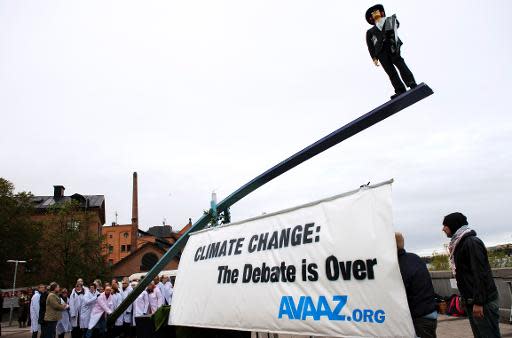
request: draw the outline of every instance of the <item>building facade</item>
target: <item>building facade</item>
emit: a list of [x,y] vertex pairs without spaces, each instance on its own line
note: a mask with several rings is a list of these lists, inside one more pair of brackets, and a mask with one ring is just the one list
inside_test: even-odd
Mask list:
[[[106,244],[105,254],[107,259],[111,266],[113,276],[119,277],[128,276],[135,273],[147,271],[151,268],[176,241],[183,233],[191,227],[191,220],[180,232],[173,232],[172,227],[169,225],[150,227],[147,232],[139,229],[138,204],[138,180],[137,173],[133,172],[133,179],[132,202],[132,216],[130,224],[119,224],[113,223],[108,226],[103,226],[101,230]],[[179,259],[174,259],[165,269],[176,269],[179,263]]]
[[84,195],[76,193],[69,196],[64,196],[65,187],[61,185],[54,185],[54,192],[52,196],[33,196],[31,200],[34,207],[34,212],[32,219],[35,221],[43,222],[49,218],[50,216],[48,212],[50,208],[68,202],[74,201],[78,203],[80,209],[87,213],[87,224],[77,224],[73,225],[85,230],[86,229],[100,236],[102,233],[102,226],[105,222],[105,199],[104,195]]

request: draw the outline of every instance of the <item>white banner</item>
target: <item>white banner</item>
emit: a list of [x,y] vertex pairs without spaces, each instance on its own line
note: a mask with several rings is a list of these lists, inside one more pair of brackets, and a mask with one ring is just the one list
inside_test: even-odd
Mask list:
[[319,336],[390,337],[415,337],[404,288],[398,266],[397,253],[392,222],[391,185],[390,181],[291,209],[224,226],[197,232],[191,236],[181,257],[174,292],[170,320],[171,325],[218,328]]

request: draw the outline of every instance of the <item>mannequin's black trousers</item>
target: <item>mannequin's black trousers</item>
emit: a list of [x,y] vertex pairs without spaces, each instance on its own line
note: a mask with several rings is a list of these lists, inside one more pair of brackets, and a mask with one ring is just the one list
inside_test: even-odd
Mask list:
[[[399,53],[397,54],[393,54],[385,49],[377,56],[383,68],[389,77],[389,78],[394,88],[396,94],[402,93],[406,91],[405,84],[409,87],[415,84],[415,80],[413,75],[407,66],[404,60]],[[399,70],[400,76],[398,74],[397,69]]]

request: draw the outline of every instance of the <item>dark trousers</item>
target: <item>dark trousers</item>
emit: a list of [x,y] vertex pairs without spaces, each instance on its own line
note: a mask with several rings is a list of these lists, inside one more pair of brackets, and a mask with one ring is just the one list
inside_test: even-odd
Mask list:
[[81,329],[78,325],[77,327],[73,327],[71,333],[71,338],[82,338],[84,336],[86,329]]
[[57,321],[45,321],[44,326],[42,326],[42,338],[55,338],[56,332]]
[[472,331],[475,338],[500,338],[501,336],[499,329],[499,303],[498,299],[487,303],[483,307],[484,319],[475,319],[472,314],[473,310],[473,306],[468,304],[466,307],[467,312]]
[[122,329],[123,331],[124,337],[128,337],[132,338],[136,336],[135,332],[135,328],[129,323],[124,322],[123,325]]
[[93,329],[88,329],[85,334],[85,338],[100,337],[106,337],[107,329],[106,320],[105,316],[102,315],[98,322],[94,327]]
[[121,336],[121,331],[122,327],[120,326],[114,326],[110,327],[107,327],[107,331],[106,336],[109,338],[116,338]]
[[[403,58],[399,54],[392,54],[389,50],[389,48],[383,48],[383,50],[378,56],[379,61],[387,74],[397,94],[405,92],[406,90],[404,83],[409,87],[413,86],[415,82],[414,76],[407,66]],[[400,73],[400,77],[396,69],[397,68]]]
[[415,331],[417,337],[424,338],[436,338],[437,320],[424,318],[413,318],[413,323]]

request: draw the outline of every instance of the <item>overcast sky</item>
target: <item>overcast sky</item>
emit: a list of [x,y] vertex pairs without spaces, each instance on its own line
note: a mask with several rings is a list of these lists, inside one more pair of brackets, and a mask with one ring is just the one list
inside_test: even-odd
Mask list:
[[[0,0],[0,176],[13,182],[18,190],[28,190],[37,195],[51,195],[55,184],[65,185],[67,194],[102,194],[106,196],[107,225],[114,221],[117,210],[120,223],[130,223],[132,171],[139,173],[139,204],[141,229],[160,224],[164,218],[177,229],[209,207],[211,190],[218,192],[219,200],[269,167],[387,100],[393,89],[381,67],[375,68],[366,49],[364,12],[374,2],[366,1],[254,1],[32,1]],[[404,43],[401,53],[419,82],[427,82],[436,94],[303,164],[248,196],[231,209],[235,221],[351,190],[364,183],[395,179],[393,190],[395,226],[405,234],[408,250],[428,253],[447,242],[441,231],[441,218],[451,211],[462,211],[487,244],[512,241],[510,216],[512,183],[511,41],[510,26],[511,1],[384,1],[388,15],[396,13],[401,24],[399,34]]]

